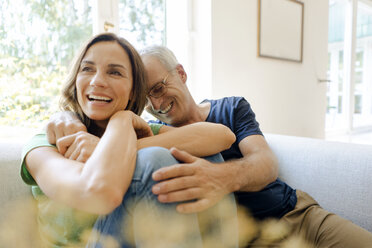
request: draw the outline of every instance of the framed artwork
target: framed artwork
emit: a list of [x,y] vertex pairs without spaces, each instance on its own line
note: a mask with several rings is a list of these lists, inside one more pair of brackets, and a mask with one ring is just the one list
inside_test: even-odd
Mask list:
[[304,3],[294,0],[258,0],[258,57],[264,57],[297,62],[301,63],[303,59],[303,38],[304,16]]

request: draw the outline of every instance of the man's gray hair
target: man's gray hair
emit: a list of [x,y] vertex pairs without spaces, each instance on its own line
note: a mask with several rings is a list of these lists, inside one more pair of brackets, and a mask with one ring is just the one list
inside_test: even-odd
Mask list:
[[153,46],[150,46],[143,49],[140,52],[141,57],[145,57],[148,56],[157,58],[165,67],[169,72],[170,72],[176,68],[176,67],[179,63],[177,59],[172,51],[166,47],[157,45]]

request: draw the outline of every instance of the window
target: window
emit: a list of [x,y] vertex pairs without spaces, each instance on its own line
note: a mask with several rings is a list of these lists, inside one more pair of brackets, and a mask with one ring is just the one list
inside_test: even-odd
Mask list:
[[57,108],[58,99],[54,96],[59,94],[61,84],[66,74],[69,63],[82,42],[92,35],[92,24],[91,7],[88,0],[78,1],[59,0],[53,1],[35,1],[27,0],[21,1],[3,0],[1,5],[0,38],[0,61],[0,88],[1,94],[0,103],[0,123],[3,134],[12,135],[10,126],[15,126],[27,128],[40,127],[42,122]]
[[154,44],[161,45],[165,45],[165,1],[163,0],[152,1],[134,0],[120,0],[119,5],[119,33],[128,40],[138,49]]
[[338,96],[338,104],[337,106],[338,112],[336,113],[341,114],[342,112],[342,96]]
[[[331,80],[327,90],[327,98],[329,102],[329,106],[337,108],[337,112],[327,111],[326,124],[326,134],[336,131],[350,133],[361,128],[372,127],[372,73],[369,71],[372,66],[372,1],[332,0],[329,6],[329,26],[328,49],[330,59],[328,69],[328,74]],[[353,27],[353,23],[352,8],[357,8],[356,22]],[[352,33],[356,33],[355,37],[351,37]],[[353,46],[356,50],[351,50]],[[353,29],[357,32],[351,32]],[[337,63],[337,67],[333,65]],[[352,94],[348,94],[351,90]]]
[[342,71],[344,67],[343,66],[343,61],[344,55],[343,54],[343,50],[340,50],[339,53],[339,67],[338,67],[340,71]]
[[357,114],[361,114],[362,110],[362,96],[360,95],[355,95],[355,106],[354,113]]
[[140,0],[122,0],[118,1],[82,0],[2,0],[0,7],[1,12],[0,21],[0,138],[18,139],[26,139],[34,134],[35,128],[40,129],[51,114],[58,110],[59,95],[61,86],[67,74],[69,65],[78,49],[95,32],[105,31],[97,27],[104,16],[112,22],[116,10],[120,20],[120,29],[119,34],[125,37],[137,48],[152,44],[165,44],[165,8],[163,0],[144,1]]

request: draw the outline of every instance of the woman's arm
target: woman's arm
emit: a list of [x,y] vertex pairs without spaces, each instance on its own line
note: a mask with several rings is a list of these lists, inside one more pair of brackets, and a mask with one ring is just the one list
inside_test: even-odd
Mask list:
[[198,122],[195,123],[176,128],[168,126],[162,126],[158,135],[144,138],[138,140],[137,145],[138,149],[151,146],[160,146],[166,148],[176,147],[177,148],[186,151],[194,156],[201,157],[212,155],[227,149],[234,143],[236,138],[233,132],[227,127],[221,124],[205,122]]
[[133,125],[133,113],[126,111],[120,111],[112,116],[104,133],[93,153],[85,164],[63,157],[55,148],[47,147],[36,148],[29,152],[26,158],[26,164],[27,168],[43,192],[52,199],[81,210],[98,214],[107,214],[114,210],[121,202],[130,184],[135,167],[136,155],[136,144],[137,140]]

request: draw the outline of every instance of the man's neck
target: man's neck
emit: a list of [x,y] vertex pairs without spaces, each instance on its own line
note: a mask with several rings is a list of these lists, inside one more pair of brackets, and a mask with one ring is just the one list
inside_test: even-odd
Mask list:
[[205,103],[201,103],[197,105],[198,107],[201,118],[200,122],[201,121],[206,121],[207,118],[210,112],[211,107],[211,103],[209,102],[203,102]]
[[208,102],[204,102],[206,103],[196,104],[194,105],[189,114],[187,123],[183,124],[185,125],[190,124],[197,122],[202,122],[206,120],[209,114],[210,110],[210,103]]

